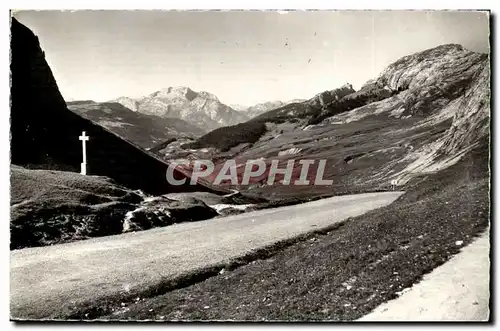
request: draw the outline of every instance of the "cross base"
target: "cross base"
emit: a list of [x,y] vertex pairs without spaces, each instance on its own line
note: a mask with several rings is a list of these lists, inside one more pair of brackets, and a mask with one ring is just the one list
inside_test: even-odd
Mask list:
[[88,164],[84,163],[81,163],[81,175],[85,175],[87,174],[86,171],[86,165]]

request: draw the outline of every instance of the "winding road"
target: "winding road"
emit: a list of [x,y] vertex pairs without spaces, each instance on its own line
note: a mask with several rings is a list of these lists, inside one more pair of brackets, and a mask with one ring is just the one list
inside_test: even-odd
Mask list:
[[347,218],[359,215],[390,203],[404,192],[383,192],[333,197],[303,204],[257,211],[192,223],[185,223],[139,232],[129,233],[46,247],[29,248],[11,251],[10,265],[11,319],[47,319],[63,315],[79,304],[98,305],[100,301],[115,295],[158,285],[168,279],[205,267],[215,265],[245,255],[251,251],[298,235],[330,226]]

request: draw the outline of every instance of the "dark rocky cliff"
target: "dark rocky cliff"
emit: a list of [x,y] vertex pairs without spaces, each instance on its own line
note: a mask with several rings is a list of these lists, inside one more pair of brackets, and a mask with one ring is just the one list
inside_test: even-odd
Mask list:
[[[82,151],[81,142],[78,138],[84,130],[90,137],[87,146],[88,174],[110,177],[120,184],[133,189],[140,189],[151,194],[159,194],[182,191],[212,191],[216,190],[203,185],[195,186],[169,186],[165,175],[168,165],[129,142],[122,139],[98,125],[68,110],[37,38],[31,30],[12,17],[11,33],[11,163],[29,168],[40,169],[52,169],[79,172],[82,159]],[[178,173],[178,178],[183,178],[183,174]]]

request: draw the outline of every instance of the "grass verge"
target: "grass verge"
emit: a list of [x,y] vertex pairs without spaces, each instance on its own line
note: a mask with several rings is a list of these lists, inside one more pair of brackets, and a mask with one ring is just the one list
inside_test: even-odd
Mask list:
[[153,298],[131,304],[121,311],[101,318],[125,320],[272,320],[300,321],[317,320],[354,320],[366,314],[380,304],[396,297],[400,291],[421,280],[424,275],[445,262],[482,232],[489,225],[489,145],[485,142],[466,156],[457,164],[436,174],[429,176],[409,189],[407,193],[390,205],[348,220],[338,229],[312,235],[307,239],[280,249],[273,254],[259,258],[230,272],[215,275],[193,285],[171,291]]

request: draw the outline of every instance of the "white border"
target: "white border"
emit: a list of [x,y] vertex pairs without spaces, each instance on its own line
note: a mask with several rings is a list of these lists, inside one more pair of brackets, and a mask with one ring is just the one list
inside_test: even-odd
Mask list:
[[215,9],[306,9],[400,9],[486,9],[494,7],[494,1],[480,0],[473,1],[443,0],[437,1],[433,0],[407,1],[391,1],[353,0],[349,1],[329,0],[269,0],[237,1],[211,0],[212,1],[192,0],[172,0],[164,1],[152,0],[128,1],[78,0],[74,0],[70,2],[49,0],[51,1],[36,1],[21,0],[12,2],[11,8],[22,9]]
[[[0,146],[1,150],[0,171],[2,183],[0,187],[1,220],[4,228],[0,232],[4,246],[1,252],[3,271],[1,275],[2,293],[0,304],[1,318],[0,322],[1,330],[6,330],[14,328],[14,324],[9,322],[9,298],[8,294],[9,286],[8,269],[9,252],[8,248],[9,240],[9,171],[9,83],[8,77],[9,51],[9,20],[8,9],[214,9],[313,9],[355,9],[359,10],[368,9],[493,9],[493,14],[497,13],[498,1],[477,0],[473,1],[444,0],[438,1],[433,0],[407,1],[391,1],[353,0],[349,1],[319,0],[298,1],[294,0],[283,1],[267,0],[228,1],[176,0],[164,1],[152,0],[130,1],[125,0],[119,1],[90,0],[69,2],[65,1],[48,0],[42,1],[26,0],[8,1],[1,2],[7,5],[3,13],[1,26],[3,30],[1,35],[3,47],[1,54],[2,86],[2,106],[0,128]],[[25,325],[24,327],[34,330],[51,328],[66,329],[85,326],[81,324],[77,326],[45,324],[47,325]],[[94,329],[103,330],[110,328],[121,328],[125,325],[100,325],[93,325]],[[181,325],[189,328],[218,327],[218,325]],[[141,325],[126,325],[132,328],[150,328],[150,323]],[[498,127],[499,116],[496,114],[494,126]],[[498,238],[499,227],[495,225],[495,238]],[[495,145],[495,154],[499,153],[500,145]],[[267,328],[273,325],[259,325],[258,328]],[[493,97],[498,95],[497,85],[493,93]],[[295,327],[311,327],[313,326],[296,325]],[[494,313],[498,319],[498,307]],[[163,325],[163,327],[173,327],[176,325]],[[386,328],[385,324],[377,327]],[[357,328],[361,329],[363,325],[358,325]],[[492,113],[497,111],[492,109]],[[398,328],[403,326],[398,324]]]

